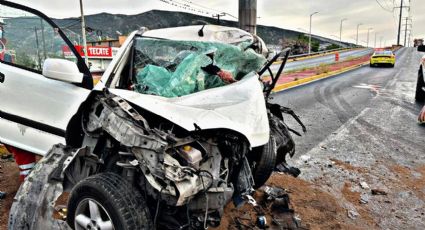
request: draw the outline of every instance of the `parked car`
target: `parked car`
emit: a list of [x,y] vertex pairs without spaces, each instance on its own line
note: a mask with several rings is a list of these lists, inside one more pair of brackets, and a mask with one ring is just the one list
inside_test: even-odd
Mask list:
[[[50,19],[39,11],[7,1],[1,1],[2,12],[12,11],[22,17],[6,19],[8,40],[16,53],[15,63],[0,62],[2,77],[0,84],[0,142],[44,156],[18,191],[10,213],[9,229],[52,229],[60,225],[77,229],[151,229],[155,227],[163,229],[192,228],[197,229],[219,225],[225,204],[232,201],[237,205],[250,200],[254,189],[264,185],[277,164],[284,163],[287,155],[294,156],[295,146],[281,113],[289,113],[299,120],[290,109],[269,102],[269,96],[283,69],[290,50],[284,50],[284,60],[277,74],[267,84],[259,78],[282,53],[266,60],[267,53],[260,39],[239,29],[204,25],[156,31],[136,31],[131,33],[97,85],[93,87],[93,79],[84,61],[59,27]],[[54,201],[64,190],[70,193],[67,209],[67,225],[52,218]],[[39,28],[45,36],[44,44],[36,42],[34,31],[23,29],[22,24]],[[72,51],[65,55],[60,50]]]
[[[418,77],[416,87],[415,99],[422,102],[425,101],[425,79],[424,74],[425,68],[425,55],[424,55],[421,60],[419,67],[418,73]],[[425,52],[425,46],[423,45],[419,45],[417,49],[420,52]]]
[[385,65],[393,67],[395,66],[396,60],[395,54],[390,50],[387,50],[377,49],[373,54],[370,59],[370,66],[372,67],[380,65]]

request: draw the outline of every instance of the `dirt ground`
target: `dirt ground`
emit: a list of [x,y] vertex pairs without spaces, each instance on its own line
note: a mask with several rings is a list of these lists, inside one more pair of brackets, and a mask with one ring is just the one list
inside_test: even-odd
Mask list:
[[[316,185],[297,178],[286,175],[275,173],[269,180],[267,186],[282,188],[289,194],[290,200],[290,206],[295,212],[295,217],[301,220],[299,229],[362,229],[357,227],[347,215],[347,210],[341,206],[338,199],[327,192],[322,190]],[[237,209],[231,204],[226,207],[225,214],[221,225],[217,230],[234,229],[246,229],[255,228],[256,218],[255,212],[251,205],[245,205],[242,209]],[[286,226],[280,226],[274,223],[273,219],[277,219],[275,215],[270,209],[265,211],[268,225],[268,229],[287,229]],[[256,192],[255,198],[259,202],[263,196],[261,192]],[[236,224],[242,220],[244,225]],[[249,221],[247,217],[248,213],[251,215]]]
[[8,193],[5,198],[0,200],[0,229],[7,229],[8,216],[10,207],[13,201],[13,198],[20,185],[19,178],[19,172],[18,168],[12,158],[7,159],[0,159],[0,191]]
[[[290,206],[295,212],[295,217],[301,220],[301,229],[377,229],[376,216],[370,208],[366,205],[361,203],[362,193],[352,189],[357,186],[354,181],[346,181],[341,190],[342,197],[335,196],[334,193],[325,191],[324,186],[320,180],[315,180],[311,182],[281,174],[275,173],[269,180],[267,186],[282,188],[289,194],[290,200]],[[7,229],[8,213],[15,194],[20,184],[18,180],[19,172],[13,159],[0,159],[0,191],[7,192],[6,199],[0,200],[0,229]],[[256,225],[257,213],[251,205],[246,205],[238,209],[233,206],[233,204],[229,204],[225,209],[225,213],[221,225],[217,230],[232,229],[246,229],[255,228]],[[425,198],[424,188],[425,186],[425,177],[413,177],[410,169],[397,165],[393,165],[392,168],[397,173],[398,177],[403,179],[403,183],[393,187],[413,188],[418,197]],[[345,162],[334,160],[335,163],[330,167],[335,167],[352,172],[361,173],[368,172],[363,168],[355,167]],[[273,219],[279,218],[270,209],[266,209],[265,214],[269,229],[280,229],[280,226],[273,223]],[[356,212],[350,215],[350,209],[342,203],[350,202],[355,208]],[[254,198],[260,202],[263,198],[263,192],[256,192]],[[418,167],[415,171],[425,175],[425,167]],[[382,197],[382,203],[387,203],[391,201],[385,199],[385,195],[375,195]],[[423,210],[419,214],[425,218]],[[237,224],[238,221],[243,224]],[[396,210],[394,212],[396,216]]]
[[[329,193],[323,191],[317,186],[311,183],[285,175],[275,173],[270,179],[266,185],[273,186],[285,189],[290,197],[291,207],[295,212],[295,216],[301,219],[302,226],[306,229],[356,229],[356,225],[354,225],[347,215],[347,210],[340,206],[338,200]],[[7,191],[6,199],[0,200],[0,229],[7,229],[8,213],[13,200],[13,197],[20,185],[18,180],[19,172],[13,159],[0,159],[0,191]],[[217,229],[236,229],[236,218],[240,221],[244,222],[246,229],[255,227],[257,215],[251,205],[247,205],[237,210],[231,203],[226,208],[224,217],[221,226]],[[279,227],[271,223],[273,214],[270,210],[266,210],[267,223],[271,229]],[[353,203],[357,202],[360,195],[348,190],[345,193]],[[262,192],[256,192],[255,197],[257,201],[261,200],[263,195]],[[365,214],[368,211],[364,210]]]

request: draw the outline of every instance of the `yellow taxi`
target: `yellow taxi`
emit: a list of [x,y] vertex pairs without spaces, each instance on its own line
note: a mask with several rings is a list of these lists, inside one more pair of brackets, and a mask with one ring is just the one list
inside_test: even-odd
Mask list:
[[395,66],[396,58],[394,54],[391,50],[375,50],[374,54],[371,56],[370,61],[370,65],[371,67],[381,65],[388,65],[392,67],[394,67]]

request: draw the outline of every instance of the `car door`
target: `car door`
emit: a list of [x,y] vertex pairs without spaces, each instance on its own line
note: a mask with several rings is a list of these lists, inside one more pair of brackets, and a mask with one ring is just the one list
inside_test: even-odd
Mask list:
[[65,131],[70,120],[75,114],[80,106],[88,97],[90,90],[70,83],[50,79],[43,76],[42,71],[45,60],[51,58],[67,59],[78,63],[80,72],[84,72],[86,76],[90,74],[79,56],[70,42],[49,18],[36,11],[13,3],[0,1],[0,18],[3,18],[2,27],[2,36],[0,40],[4,44],[3,55],[0,61],[0,142],[35,153],[43,155],[55,144],[65,143]]

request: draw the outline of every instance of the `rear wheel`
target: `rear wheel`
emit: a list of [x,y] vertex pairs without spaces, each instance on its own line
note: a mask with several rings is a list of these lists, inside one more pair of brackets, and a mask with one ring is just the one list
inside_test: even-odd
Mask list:
[[123,230],[130,229],[152,229],[153,227],[147,206],[143,198],[139,192],[118,175],[113,173],[102,173],[87,178],[78,183],[72,191],[68,204],[68,224],[74,229],[80,230],[85,229],[94,229],[98,230],[109,229]]
[[425,85],[423,74],[422,68],[419,70],[417,83],[416,90],[415,98],[417,101],[421,101],[421,102],[425,100],[425,93],[423,87],[424,89]]

